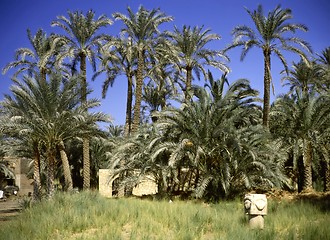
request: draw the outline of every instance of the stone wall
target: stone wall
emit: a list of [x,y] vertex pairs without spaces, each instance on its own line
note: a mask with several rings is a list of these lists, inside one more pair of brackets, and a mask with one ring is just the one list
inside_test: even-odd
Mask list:
[[133,188],[132,194],[136,196],[151,195],[156,194],[158,191],[158,187],[156,183],[154,178],[150,176],[145,176],[137,186]]
[[[139,196],[155,194],[158,192],[158,188],[154,178],[150,176],[146,176],[146,177],[142,179],[140,183],[135,187],[133,189],[132,194],[135,196]],[[109,198],[113,197],[113,183],[116,178],[115,177],[112,181],[108,181],[112,175],[111,170],[107,169],[100,169],[99,172],[99,191],[102,196],[109,197]],[[121,196],[123,195],[122,191],[119,190],[118,195]]]
[[29,169],[28,164],[29,164],[29,160],[24,158],[5,157],[4,160],[9,163],[10,168],[12,169],[15,175],[15,185],[19,187],[18,195],[27,195],[33,192],[33,179],[28,179],[27,174]]

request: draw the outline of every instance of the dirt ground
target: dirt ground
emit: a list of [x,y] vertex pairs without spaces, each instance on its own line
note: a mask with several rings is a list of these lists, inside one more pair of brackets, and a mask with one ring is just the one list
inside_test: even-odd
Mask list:
[[0,202],[0,223],[4,221],[6,221],[10,220],[18,215],[21,209],[20,205],[19,200],[18,198],[7,198],[6,201],[5,201],[1,199]]

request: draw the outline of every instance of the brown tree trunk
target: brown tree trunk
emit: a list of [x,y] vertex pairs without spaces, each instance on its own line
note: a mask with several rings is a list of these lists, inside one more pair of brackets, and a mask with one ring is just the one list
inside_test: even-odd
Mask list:
[[47,173],[48,191],[48,198],[52,198],[54,196],[55,190],[55,183],[54,185],[55,177],[55,165],[56,163],[55,158],[55,154],[54,150],[50,148],[50,149],[47,150],[47,158],[48,164],[47,169]]
[[83,140],[83,189],[86,190],[90,188],[90,166],[89,143],[89,139],[85,138]]
[[40,174],[40,154],[38,148],[38,147],[36,144],[34,151],[34,173],[33,180],[34,178],[33,185],[33,200],[36,201],[40,200],[41,181]]
[[304,150],[303,154],[304,170],[304,176],[303,187],[303,191],[310,191],[313,189],[312,182],[312,145],[310,141],[308,140],[304,140]]
[[63,141],[61,141],[59,145],[59,149],[62,162],[64,176],[65,182],[65,189],[68,191],[72,191],[73,189],[73,183],[71,174],[70,167],[67,155],[65,151],[65,147]]
[[192,71],[191,67],[188,67],[187,65],[186,70],[186,83],[185,96],[185,100],[189,101],[191,97],[190,96],[191,89],[192,85]]
[[86,58],[85,54],[81,53],[80,56],[80,65],[81,83],[81,102],[82,104],[86,103],[87,99],[87,84],[86,67]]
[[138,65],[136,79],[135,99],[134,111],[134,115],[132,129],[132,133],[138,132],[136,131],[138,130],[140,123],[140,112],[142,97],[143,76],[144,64],[144,59],[142,49],[138,54]]
[[46,69],[45,68],[41,68],[40,71],[41,78],[43,83],[46,83],[46,75],[47,77]]
[[[89,143],[89,139],[85,137],[83,139],[83,189],[89,189],[90,187],[90,162]],[[82,53],[80,55],[80,73],[82,78],[81,83],[81,104],[83,105],[86,103],[87,99],[87,86],[86,65],[86,55]]]
[[125,123],[124,136],[130,136],[131,131],[132,119],[132,107],[133,89],[133,76],[131,75],[129,75],[127,76],[128,80],[127,99],[126,110],[126,116]]
[[325,164],[325,169],[324,184],[324,190],[325,192],[329,192],[330,190],[330,165],[329,161],[326,161]]
[[[159,90],[161,93],[166,86],[165,82],[164,84],[166,78],[166,74],[164,70],[164,68],[161,72],[162,77],[161,77],[159,85]],[[160,105],[161,109],[160,109],[161,111],[165,109],[166,105],[166,94],[162,94],[161,104]]]
[[269,126],[269,122],[270,102],[270,93],[271,73],[271,61],[270,57],[271,53],[269,49],[267,48],[263,50],[264,58],[264,89],[263,108],[263,126],[267,128],[268,130]]

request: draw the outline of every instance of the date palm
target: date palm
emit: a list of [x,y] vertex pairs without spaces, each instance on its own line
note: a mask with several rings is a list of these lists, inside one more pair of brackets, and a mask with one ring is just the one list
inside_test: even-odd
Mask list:
[[11,89],[13,97],[6,95],[2,104],[4,108],[8,113],[12,120],[11,124],[15,124],[18,138],[30,139],[37,142],[39,149],[44,149],[47,160],[48,180],[48,193],[51,197],[54,192],[54,182],[57,150],[60,152],[66,185],[67,190],[72,190],[72,181],[69,164],[64,143],[66,140],[78,137],[87,137],[96,127],[95,122],[104,119],[103,114],[97,113],[90,114],[85,110],[97,104],[96,100],[86,102],[83,106],[79,106],[80,100],[80,92],[76,90],[76,85],[78,81],[78,77],[73,77],[69,80],[63,79],[60,74],[52,74],[49,79],[49,83],[43,81],[40,75],[33,78],[25,76],[22,81],[14,79],[14,84]]
[[132,47],[136,54],[137,59],[137,63],[135,93],[135,97],[134,114],[132,128],[133,133],[137,131],[140,123],[140,114],[141,108],[142,94],[143,82],[145,77],[146,71],[146,62],[147,58],[153,54],[153,50],[156,41],[159,36],[159,26],[163,23],[168,22],[173,20],[173,17],[167,16],[158,9],[148,10],[141,6],[140,6],[136,14],[133,13],[130,7],[127,8],[128,15],[117,12],[113,14],[114,19],[123,21],[124,26],[121,30],[121,34],[126,36],[131,39],[132,43]]
[[176,73],[175,68],[179,69],[179,59],[176,55],[173,47],[164,34],[163,38],[160,38],[154,50],[155,50],[153,57],[150,62],[151,64],[151,68],[148,74],[150,81],[144,86],[143,93],[143,99],[146,104],[144,107],[148,109],[150,113],[152,120],[154,121],[158,118],[154,115],[159,111],[163,110],[170,105],[169,100],[175,98],[178,94],[175,77]]
[[126,75],[127,79],[126,114],[124,135],[128,137],[131,133],[132,117],[133,89],[133,81],[136,74],[137,62],[136,53],[133,48],[131,38],[115,38],[108,42],[101,50],[101,69],[95,74],[93,78],[95,78],[103,72],[106,72],[107,77],[103,84],[102,91],[102,97],[105,98],[108,88],[113,85],[115,80],[121,74]]
[[5,136],[6,138],[5,131],[6,133],[5,126],[5,122],[9,121],[8,120],[7,116],[5,114],[1,113],[0,114],[0,123],[2,127],[0,127],[0,150],[0,174],[1,178],[0,183],[0,187],[4,187],[2,185],[2,179],[7,178],[15,178],[15,176],[13,172],[8,166],[8,165],[3,159],[5,156],[5,148],[4,150],[5,142]]
[[[290,139],[294,139],[295,143],[291,147],[295,146],[299,148],[303,159],[303,171],[304,175],[302,183],[302,191],[308,191],[313,189],[312,180],[312,166],[315,159],[315,154],[320,150],[319,152],[325,149],[323,143],[329,128],[329,118],[330,114],[329,107],[329,97],[326,95],[320,95],[313,92],[306,94],[301,89],[297,89],[294,94],[281,96],[274,103],[271,113],[271,117],[275,119],[272,123],[272,128],[274,129],[284,127],[284,131],[276,133],[287,141]],[[328,155],[328,152],[321,152],[322,155]]]
[[164,110],[168,103],[167,102],[173,95],[173,91],[169,84],[164,83],[161,79],[160,81],[156,86],[156,82],[150,81],[144,86],[143,91],[143,100],[145,104],[143,106],[144,110],[147,110],[150,114],[152,121],[156,121],[157,117],[155,115],[158,111]]
[[[326,149],[327,141],[327,134],[329,126],[325,123],[327,122],[326,118],[329,118],[329,112],[323,109],[328,100],[326,93],[324,90],[324,70],[321,65],[313,61],[308,64],[302,61],[293,64],[293,69],[289,71],[289,76],[283,77],[283,80],[287,81],[285,85],[290,86],[291,98],[284,96],[282,100],[277,101],[287,108],[292,107],[291,113],[287,110],[286,114],[293,114],[294,116],[290,118],[289,116],[285,117],[282,115],[282,121],[277,117],[272,125],[279,127],[285,119],[285,126],[288,128],[279,136],[283,137],[283,133],[289,134],[285,138],[287,140],[295,137],[296,146],[302,145],[300,153],[303,155],[304,165],[304,179],[302,188],[305,190],[311,188],[312,177],[311,179],[312,163],[315,163],[315,154],[321,155],[321,159],[329,159],[329,153]],[[300,132],[304,132],[306,136],[302,134],[296,136]],[[274,109],[280,108],[275,105]],[[328,161],[325,160],[326,166]],[[297,159],[296,155],[293,159]],[[289,103],[289,106],[284,105]],[[312,150],[314,155],[311,154]],[[297,125],[291,125],[295,123]]]
[[328,91],[330,88],[330,47],[326,47],[318,57],[317,61],[319,62],[322,68],[323,76],[323,82],[322,89],[326,91]]
[[42,159],[42,155],[40,145],[40,139],[32,134],[28,132],[21,129],[26,129],[26,125],[19,124],[15,121],[9,119],[3,123],[3,126],[6,127],[6,140],[2,145],[6,150],[10,156],[14,156],[23,157],[28,159],[32,159],[33,163],[32,171],[33,179],[33,194],[32,196],[34,201],[39,201],[41,197],[42,182],[41,177],[42,167],[41,169]]
[[[77,64],[80,63],[80,70],[81,80],[80,84],[81,88],[81,103],[84,104],[87,100],[87,86],[86,63],[86,59],[88,59],[92,65],[95,72],[96,68],[96,48],[98,48],[103,40],[110,39],[107,35],[100,33],[100,29],[112,24],[112,21],[104,15],[102,15],[95,20],[95,13],[90,10],[85,15],[81,12],[72,12],[68,11],[68,18],[64,16],[58,16],[56,20],[50,25],[60,27],[65,31],[66,35],[59,35],[58,38],[65,44],[61,55],[57,59],[58,62],[62,62],[65,57],[69,57],[71,60],[71,67],[74,72]],[[90,185],[90,165],[89,140],[85,138],[83,140],[83,169],[84,189],[89,189]]]
[[307,94],[311,91],[319,90],[322,89],[323,84],[322,79],[323,76],[322,67],[314,61],[307,63],[303,61],[301,61],[297,63],[293,63],[292,70],[289,70],[289,75],[285,75],[282,79],[282,81],[286,81],[284,85],[285,86],[289,86],[290,88],[290,93],[292,93],[296,90],[299,89],[305,93],[303,94]]
[[279,58],[286,72],[288,73],[288,65],[286,59],[283,54],[283,51],[288,51],[299,55],[303,60],[307,62],[307,58],[304,49],[311,53],[311,48],[307,42],[294,35],[299,30],[306,32],[308,29],[304,24],[296,24],[288,22],[293,17],[292,12],[289,8],[283,9],[279,6],[278,6],[273,10],[269,12],[267,16],[264,13],[262,5],[258,5],[257,9],[253,11],[246,9],[254,24],[255,29],[245,25],[239,25],[232,30],[233,39],[233,43],[226,48],[227,50],[233,48],[242,47],[241,60],[243,60],[247,54],[252,48],[256,47],[261,49],[264,57],[264,86],[263,109],[263,125],[268,128],[269,124],[270,98],[270,87],[272,79],[271,76],[271,57],[273,53],[278,58]]
[[210,33],[210,29],[203,30],[203,27],[192,27],[184,25],[182,30],[175,26],[174,28],[174,32],[165,32],[172,42],[174,55],[178,57],[178,63],[173,66],[178,66],[178,71],[184,71],[186,75],[183,80],[185,84],[184,90],[186,99],[190,98],[190,94],[193,78],[193,72],[195,73],[198,79],[200,79],[201,72],[203,74],[205,79],[206,79],[208,75],[206,69],[205,71],[205,66],[211,66],[221,70],[224,72],[229,72],[229,68],[223,63],[219,61],[218,57],[223,58],[226,60],[228,59],[224,53],[220,51],[209,49],[206,45],[215,40],[220,40],[220,35]]
[[31,76],[35,75],[40,73],[44,81],[46,81],[46,74],[50,73],[50,71],[54,64],[55,56],[58,52],[60,46],[60,42],[56,39],[55,39],[53,35],[49,36],[41,29],[37,30],[36,34],[33,36],[31,32],[28,28],[27,32],[28,38],[33,48],[20,48],[16,50],[15,56],[15,60],[7,64],[3,69],[3,75],[10,69],[14,68],[16,71],[13,77],[15,78],[22,73],[27,72]]
[[[175,180],[173,184],[177,185],[178,190],[193,191],[196,197],[204,197],[216,199],[220,197],[226,197],[233,193],[238,186],[246,188],[256,187],[260,183],[270,186],[279,186],[285,181],[278,160],[274,160],[274,156],[278,157],[280,151],[276,153],[270,140],[264,133],[263,129],[257,126],[258,121],[252,119],[259,116],[260,109],[255,104],[257,91],[251,89],[247,80],[239,80],[228,86],[229,90],[225,91],[225,76],[216,81],[209,75],[209,89],[200,87],[193,87],[196,101],[186,101],[180,109],[169,108],[160,113],[156,126],[162,134],[153,140],[151,146],[152,151],[151,160],[158,160],[163,154],[168,155],[168,165],[171,169]],[[186,168],[186,173],[181,170]]]

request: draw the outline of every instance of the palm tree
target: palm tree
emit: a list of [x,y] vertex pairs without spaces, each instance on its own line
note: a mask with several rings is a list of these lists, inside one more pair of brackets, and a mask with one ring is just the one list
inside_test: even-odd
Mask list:
[[95,79],[97,76],[103,72],[106,72],[107,76],[102,88],[102,97],[104,98],[109,87],[113,85],[115,80],[118,76],[122,74],[126,75],[127,79],[126,114],[124,135],[129,136],[131,132],[132,118],[133,87],[133,81],[136,74],[137,63],[136,59],[136,54],[134,51],[131,38],[126,39],[124,38],[118,38],[110,41],[101,49],[101,70],[96,73],[93,78]]
[[5,149],[3,149],[3,148],[5,144],[4,138],[5,140],[5,130],[4,125],[5,127],[5,122],[9,120],[7,118],[4,114],[0,114],[0,122],[2,127],[0,127],[0,142],[1,146],[0,151],[0,177],[1,175],[0,185],[1,191],[2,189],[2,179],[7,178],[5,177],[11,178],[15,178],[15,176],[13,172],[9,167],[6,161],[4,161],[5,153]]
[[133,187],[138,184],[142,177],[149,175],[155,176],[157,182],[157,173],[160,167],[158,164],[151,164],[150,150],[147,148],[150,142],[154,133],[148,129],[140,128],[138,133],[128,138],[117,139],[114,141],[115,145],[108,163],[108,167],[112,170],[112,178],[119,176],[120,183],[119,184],[118,189],[114,189],[115,191],[120,189],[124,190],[125,194],[130,194]]
[[281,163],[276,159],[281,151],[275,152],[273,144],[262,129],[258,125],[259,121],[250,116],[258,118],[260,110],[254,103],[258,92],[250,88],[248,80],[240,80],[228,86],[228,91],[224,92],[226,79],[224,75],[220,80],[214,81],[210,74],[209,81],[210,92],[201,87],[193,87],[197,101],[185,101],[180,109],[168,108],[160,114],[155,127],[162,133],[152,141],[149,148],[152,152],[150,161],[156,160],[167,154],[168,158],[168,165],[172,170],[174,181],[169,182],[173,190],[192,191],[196,197],[204,197],[216,199],[220,197],[229,196],[237,187],[244,188],[256,187],[260,184],[270,186],[280,186],[285,180],[281,171]]
[[123,135],[124,130],[123,126],[119,125],[115,125],[111,124],[108,127],[108,132],[109,136],[113,138],[114,137],[122,137]]
[[288,81],[283,85],[286,86],[290,86],[290,93],[294,92],[298,89],[302,90],[305,93],[303,94],[307,94],[311,91],[321,89],[323,84],[322,81],[323,74],[322,71],[322,67],[314,61],[307,64],[307,63],[301,60],[300,62],[296,63],[293,64],[292,69],[293,70],[289,70],[289,75],[285,75],[282,79],[282,81]]
[[194,72],[199,80],[201,72],[206,80],[207,76],[207,71],[205,70],[205,66],[211,66],[221,70],[224,72],[229,72],[229,68],[216,58],[219,57],[229,60],[221,51],[217,51],[209,49],[205,46],[212,41],[221,39],[219,35],[210,33],[210,29],[203,30],[203,27],[196,27],[198,26],[192,28],[189,26],[184,25],[182,30],[178,29],[175,25],[174,32],[166,32],[166,34],[172,41],[174,51],[173,55],[178,56],[178,71],[185,71],[186,75],[184,79],[185,86],[184,90],[186,99],[190,98],[190,94],[193,78],[192,72]]
[[154,54],[150,62],[151,66],[148,76],[150,79],[148,83],[144,86],[143,93],[143,100],[146,105],[143,105],[144,109],[148,109],[150,113],[152,121],[157,121],[157,112],[163,110],[170,105],[169,100],[177,97],[178,93],[176,83],[176,76],[178,73],[174,70],[179,68],[179,59],[175,52],[173,47],[166,37],[166,33],[162,38],[160,38],[154,49]]
[[31,76],[35,75],[40,73],[44,81],[46,81],[46,74],[50,73],[50,71],[54,64],[54,59],[56,54],[58,54],[58,51],[61,44],[58,40],[54,38],[54,34],[48,37],[46,33],[40,28],[33,37],[32,33],[28,28],[27,32],[28,38],[32,46],[32,49],[28,48],[20,48],[16,50],[15,57],[15,61],[8,63],[3,69],[3,74],[5,74],[9,69],[14,68],[17,70],[13,77],[15,78],[20,74],[26,72]]
[[77,137],[87,137],[93,132],[97,131],[96,121],[105,121],[105,114],[98,113],[88,114],[87,109],[98,104],[95,100],[87,101],[84,106],[79,106],[80,98],[80,92],[76,90],[76,85],[78,81],[78,77],[73,77],[68,80],[63,79],[60,74],[52,74],[49,79],[49,83],[43,81],[40,75],[35,78],[24,77],[22,82],[14,78],[14,84],[11,89],[13,97],[6,95],[2,104],[4,108],[8,113],[12,120],[9,124],[14,124],[18,133],[15,138],[29,138],[38,144],[37,150],[44,149],[46,154],[48,175],[48,194],[51,198],[54,192],[54,185],[56,157],[57,150],[61,151],[60,152],[66,185],[67,190],[72,190],[72,181],[68,159],[65,150],[64,141]]
[[[274,106],[272,107],[271,116],[274,120],[272,123],[272,129],[281,129],[281,125],[285,127],[285,131],[280,131],[276,133],[278,136],[282,137],[287,141],[290,139],[294,139],[295,143],[291,146],[291,150],[303,156],[303,172],[302,191],[310,191],[313,187],[312,182],[312,168],[313,160],[317,151],[320,150],[322,155],[327,155],[330,153],[321,151],[325,149],[322,143],[327,136],[326,133],[328,132],[330,111],[329,110],[329,97],[325,95],[320,95],[313,92],[306,94],[301,89],[297,89],[294,94],[281,96],[274,102]],[[300,151],[293,149],[298,147]],[[296,159],[299,157],[295,156],[293,157]]]
[[322,68],[323,76],[323,89],[326,91],[330,89],[330,47],[325,48],[322,52],[318,57],[319,57],[317,60],[320,64]]
[[[110,38],[104,34],[98,34],[101,28],[112,24],[112,21],[104,15],[102,15],[96,19],[94,19],[95,13],[91,10],[84,15],[82,12],[68,12],[69,19],[64,16],[58,16],[56,21],[53,21],[51,25],[61,27],[68,36],[60,35],[57,38],[64,42],[65,47],[61,56],[59,56],[57,61],[61,62],[66,57],[72,58],[71,67],[74,72],[78,61],[80,65],[81,85],[81,103],[84,104],[87,100],[86,57],[90,62],[95,72],[96,68],[96,47],[100,47],[101,42]],[[83,160],[84,164],[83,167],[84,189],[89,189],[90,185],[90,167],[89,144],[89,140],[85,138],[83,140]]]
[[269,124],[270,98],[271,70],[271,55],[273,54],[279,58],[284,67],[286,72],[288,73],[288,66],[285,58],[283,54],[283,50],[298,54],[304,61],[308,62],[305,54],[300,47],[301,47],[311,52],[311,49],[308,43],[294,35],[290,36],[289,33],[294,34],[297,30],[306,31],[308,30],[306,25],[289,23],[288,20],[292,19],[292,14],[290,9],[282,9],[279,5],[273,10],[269,12],[266,17],[264,14],[262,5],[258,5],[257,10],[251,11],[246,9],[252,19],[256,29],[255,30],[245,25],[241,25],[236,27],[232,30],[232,34],[234,37],[233,43],[228,46],[226,50],[237,47],[242,47],[241,60],[243,60],[249,51],[254,47],[260,48],[262,50],[264,58],[264,82],[263,117],[263,125],[268,128]]
[[131,39],[132,43],[132,47],[136,53],[137,59],[136,83],[135,88],[135,97],[134,114],[132,128],[132,132],[136,132],[139,126],[140,122],[140,114],[142,97],[142,93],[143,81],[145,76],[146,68],[145,64],[147,57],[152,55],[156,40],[159,36],[160,32],[158,28],[160,24],[174,20],[171,16],[167,16],[158,9],[154,9],[150,11],[147,10],[141,6],[140,6],[136,14],[133,13],[130,7],[127,8],[128,16],[121,13],[114,13],[113,16],[116,20],[121,20],[124,24],[124,28],[122,28],[121,32],[124,36],[125,33]]
[[[322,122],[311,123],[305,122],[309,119],[313,117],[308,115],[317,113],[309,113],[314,106],[308,106],[314,102],[314,99],[319,97],[323,100],[327,99],[323,81],[325,76],[324,69],[322,65],[318,64],[314,61],[307,63],[300,61],[298,64],[294,63],[293,65],[293,69],[289,71],[289,75],[282,78],[282,79],[287,81],[286,85],[290,86],[290,94],[297,95],[296,99],[297,99],[294,103],[298,105],[301,103],[302,109],[298,110],[302,112],[306,111],[306,113],[302,114],[304,116],[300,120],[301,122],[299,126],[306,126],[304,130],[309,131],[308,127],[312,128],[315,132],[320,130],[316,124],[321,124]],[[327,138],[327,134],[326,136],[328,125],[322,125],[323,130],[318,135],[318,139],[317,143],[315,142],[316,138],[312,138],[314,141],[314,146],[309,146],[315,149],[315,145],[319,145],[319,151],[317,151],[313,150],[315,155],[316,151],[320,153],[321,158],[325,159],[324,163],[327,163],[328,153],[327,151],[323,151],[327,148],[325,143]],[[306,171],[311,168],[311,166],[304,167],[306,176],[311,183],[311,169],[310,172]],[[322,119],[322,121],[327,122],[322,118],[325,118],[329,115],[323,111],[319,114],[324,113],[324,116],[317,116],[316,119],[318,121]],[[305,182],[302,187],[309,188],[311,186],[305,187],[311,184]],[[302,151],[304,156],[309,154],[306,147],[304,152]],[[291,129],[294,131],[291,136],[296,134],[297,129]],[[280,124],[277,118],[275,126]],[[315,156],[311,156],[311,158],[315,159]],[[303,138],[297,138],[302,141]],[[304,163],[308,163],[308,161],[304,161]],[[298,121],[300,119],[295,119]],[[287,131],[286,133],[291,132]]]
[[173,95],[173,91],[170,85],[167,84],[160,80],[159,84],[156,85],[154,81],[150,81],[144,86],[143,91],[143,100],[145,104],[143,107],[146,110],[150,113],[152,121],[156,121],[157,117],[154,115],[159,111],[164,110],[166,106],[168,106],[167,100],[168,101]]

